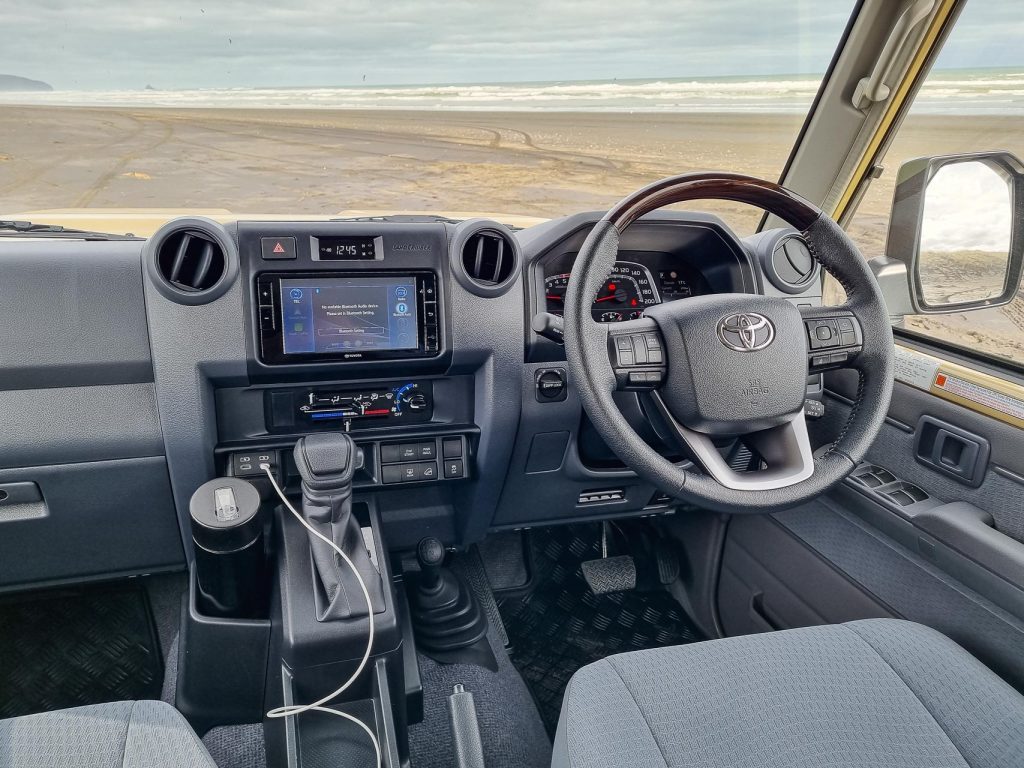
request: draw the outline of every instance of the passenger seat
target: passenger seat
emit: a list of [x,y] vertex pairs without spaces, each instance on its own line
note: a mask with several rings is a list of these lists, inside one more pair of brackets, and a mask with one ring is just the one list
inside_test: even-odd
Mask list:
[[178,711],[168,704],[157,701],[125,701],[76,708],[14,718],[0,721],[0,766],[16,766],[20,768],[217,768],[199,738]]

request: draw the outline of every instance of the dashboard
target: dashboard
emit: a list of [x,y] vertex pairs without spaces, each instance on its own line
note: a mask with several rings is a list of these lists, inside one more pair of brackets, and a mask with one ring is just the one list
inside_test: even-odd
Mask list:
[[[353,220],[276,220],[219,222],[194,216],[172,219],[146,240],[7,239],[0,244],[6,278],[0,286],[0,322],[13,331],[0,339],[0,387],[16,416],[0,437],[6,482],[47,499],[48,513],[0,544],[0,560],[19,563],[0,586],[104,573],[147,573],[179,567],[188,547],[189,500],[196,488],[218,475],[253,476],[266,461],[294,488],[297,478],[290,453],[298,437],[322,430],[347,430],[363,451],[364,464],[355,477],[356,495],[379,515],[390,547],[412,547],[424,535],[438,535],[447,545],[476,541],[488,532],[568,520],[670,513],[672,500],[619,464],[612,451],[595,439],[566,368],[564,347],[532,330],[537,313],[562,314],[567,275],[600,213],[579,213],[515,231],[493,221],[410,216]],[[775,292],[768,268],[773,245],[792,230],[741,240],[718,218],[704,214],[662,211],[638,221],[621,236],[619,259],[592,302],[594,320],[607,323],[631,319],[656,304],[717,292]],[[820,302],[820,283],[809,272],[804,283],[782,293],[794,302]],[[17,557],[20,551],[51,548],[66,540],[76,545],[37,562]],[[146,536],[139,540],[136,496],[147,497]],[[627,415],[640,416],[635,397],[619,403]]]

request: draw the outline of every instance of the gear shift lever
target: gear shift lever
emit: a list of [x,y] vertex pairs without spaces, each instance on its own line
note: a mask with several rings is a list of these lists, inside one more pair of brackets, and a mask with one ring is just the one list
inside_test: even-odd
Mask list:
[[[302,480],[302,515],[315,529],[335,543],[351,560],[364,580],[376,613],[384,608],[382,580],[370,558],[358,523],[352,514],[352,482],[355,471],[362,466],[363,456],[349,435],[342,433],[321,433],[300,438],[294,449],[294,459]],[[367,616],[367,608],[357,581],[327,544],[313,536],[309,536],[316,578],[322,590],[317,590],[317,620],[324,621]]]

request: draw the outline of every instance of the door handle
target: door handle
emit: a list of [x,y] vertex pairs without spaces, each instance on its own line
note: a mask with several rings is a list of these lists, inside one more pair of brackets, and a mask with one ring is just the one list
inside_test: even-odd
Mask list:
[[981,486],[988,464],[991,444],[985,438],[930,416],[924,415],[919,418],[915,432],[915,451],[917,460],[924,465],[949,476],[969,486],[976,487]]

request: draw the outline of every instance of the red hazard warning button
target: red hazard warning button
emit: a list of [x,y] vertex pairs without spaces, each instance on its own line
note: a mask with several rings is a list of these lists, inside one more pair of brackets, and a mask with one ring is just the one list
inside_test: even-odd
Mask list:
[[296,239],[293,237],[263,237],[261,240],[261,250],[263,259],[296,259]]

